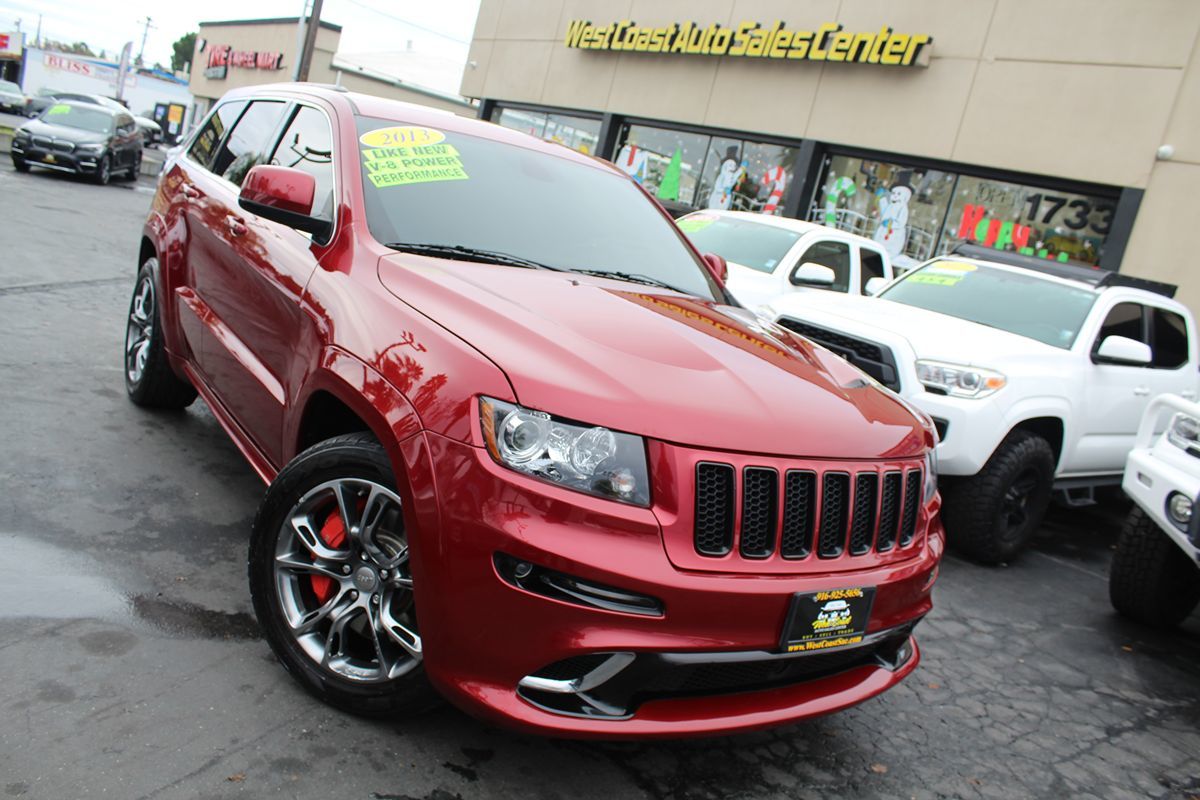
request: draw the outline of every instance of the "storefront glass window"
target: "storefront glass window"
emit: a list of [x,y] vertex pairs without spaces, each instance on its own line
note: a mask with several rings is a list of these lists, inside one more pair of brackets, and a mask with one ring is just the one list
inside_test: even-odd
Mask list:
[[809,220],[871,238],[880,243],[899,266],[912,266],[932,256],[949,207],[953,198],[955,175],[937,170],[927,170],[894,163],[841,156],[827,157],[824,179],[810,211]]
[[601,124],[599,120],[566,115],[506,108],[500,108],[492,116],[492,121],[504,126],[541,138],[560,143],[586,154],[592,154],[596,152]]
[[660,200],[678,202],[697,208],[730,209],[775,214],[781,214],[785,194],[791,183],[795,153],[790,147],[639,125],[626,125],[623,130],[614,163],[641,183]]
[[937,252],[945,253],[961,242],[970,240],[993,247],[1059,260],[1072,260],[1090,264],[1098,264],[1115,208],[1115,200],[963,175],[959,177],[953,203],[945,222]]

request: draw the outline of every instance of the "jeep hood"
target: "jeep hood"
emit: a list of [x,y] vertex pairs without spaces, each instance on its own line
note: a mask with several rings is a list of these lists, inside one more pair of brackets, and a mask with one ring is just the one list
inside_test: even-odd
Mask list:
[[879,298],[846,295],[838,293],[816,291],[773,299],[770,305],[773,318],[790,317],[873,339],[873,332],[880,331],[879,341],[889,341],[898,335],[908,342],[917,357],[949,361],[960,364],[994,368],[1005,359],[1034,355],[1049,356],[1066,356],[1067,351],[1024,336],[928,310]]
[[926,436],[920,423],[897,397],[863,379],[864,375],[837,358],[781,330],[770,331],[745,310],[714,304],[654,287],[566,273],[454,261],[398,253],[379,260],[379,279],[392,294],[453,332],[504,371],[520,404],[567,418],[676,443],[700,447],[767,454],[858,459],[910,457],[922,453]]

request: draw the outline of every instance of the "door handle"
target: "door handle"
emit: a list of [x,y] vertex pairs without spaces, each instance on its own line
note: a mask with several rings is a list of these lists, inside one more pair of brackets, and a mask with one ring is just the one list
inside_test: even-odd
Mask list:
[[229,232],[234,236],[242,236],[247,232],[247,228],[243,222],[238,217],[232,216],[227,216],[226,221]]
[[1133,389],[1134,396],[1146,396],[1150,393],[1149,387],[1145,386],[1138,386]]
[[201,192],[190,184],[184,183],[181,188],[182,192],[187,199],[197,199],[201,197]]

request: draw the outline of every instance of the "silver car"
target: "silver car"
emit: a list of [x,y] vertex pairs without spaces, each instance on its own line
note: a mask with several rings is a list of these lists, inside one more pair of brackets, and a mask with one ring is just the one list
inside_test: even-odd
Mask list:
[[27,102],[27,99],[21,89],[16,83],[0,80],[0,111],[7,111],[11,113],[24,114]]

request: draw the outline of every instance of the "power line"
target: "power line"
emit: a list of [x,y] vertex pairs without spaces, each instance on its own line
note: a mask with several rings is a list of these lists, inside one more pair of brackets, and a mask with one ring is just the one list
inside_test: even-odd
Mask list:
[[418,24],[411,21],[380,10],[361,2],[357,0],[346,0],[346,2],[372,12],[404,24],[410,27],[457,43],[469,45],[471,44],[470,40],[461,39],[427,27]]

